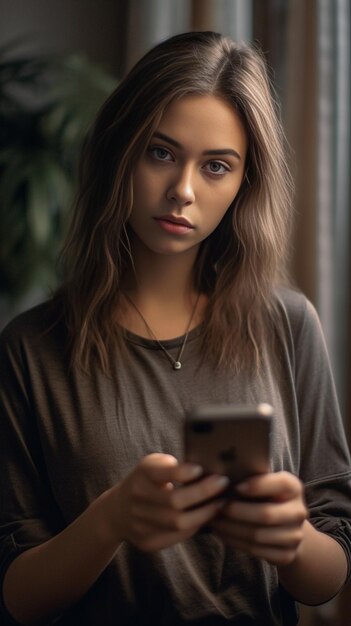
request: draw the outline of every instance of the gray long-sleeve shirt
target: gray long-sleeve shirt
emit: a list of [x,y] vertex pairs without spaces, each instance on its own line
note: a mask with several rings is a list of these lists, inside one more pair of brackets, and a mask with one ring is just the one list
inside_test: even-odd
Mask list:
[[[18,317],[3,331],[0,342],[0,570],[3,576],[12,559],[23,550],[44,541],[73,521],[99,494],[124,478],[144,455],[158,451],[182,457],[184,414],[192,405],[210,403],[271,403],[275,409],[271,464],[274,471],[286,470],[299,476],[304,483],[311,523],[340,542],[350,563],[351,547],[351,465],[320,324],[312,305],[300,293],[285,289],[277,291],[282,327],[266,350],[260,376],[219,371],[201,360],[202,327],[190,332],[182,361],[182,369],[175,372],[157,342],[127,333],[128,361],[115,356],[113,376],[105,376],[98,368],[89,376],[78,370],[69,370],[64,348],[67,338],[63,322],[51,325],[57,313],[51,303],[46,303]],[[224,545],[214,533],[200,533],[187,541],[153,554],[145,554],[125,542],[121,545],[114,559],[83,599],[63,614],[59,623],[65,626],[174,625],[292,625],[297,623],[295,602],[279,585],[276,568]],[[183,337],[163,342],[167,350],[176,356]],[[0,623],[10,619],[3,606]]]

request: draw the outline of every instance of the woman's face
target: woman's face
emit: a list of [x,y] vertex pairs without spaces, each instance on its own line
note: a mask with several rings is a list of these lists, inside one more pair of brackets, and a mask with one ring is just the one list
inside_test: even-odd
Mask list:
[[195,252],[202,241],[210,235],[218,225],[237,194],[244,175],[247,146],[247,135],[240,117],[224,100],[213,96],[191,95],[172,102],[165,111],[146,151],[137,163],[133,178],[134,197],[133,208],[129,223],[135,235],[133,245],[142,244],[155,253],[163,255],[179,254],[193,248]]

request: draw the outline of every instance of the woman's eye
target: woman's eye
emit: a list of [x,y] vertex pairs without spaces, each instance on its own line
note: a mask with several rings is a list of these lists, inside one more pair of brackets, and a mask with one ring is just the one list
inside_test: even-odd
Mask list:
[[163,161],[167,161],[172,160],[172,156],[168,150],[164,148],[155,146],[156,147],[151,147],[149,148],[149,152],[152,156],[158,160]]
[[217,175],[225,174],[228,170],[229,172],[229,167],[226,165],[218,161],[210,161],[210,162],[206,164],[207,171],[212,174]]

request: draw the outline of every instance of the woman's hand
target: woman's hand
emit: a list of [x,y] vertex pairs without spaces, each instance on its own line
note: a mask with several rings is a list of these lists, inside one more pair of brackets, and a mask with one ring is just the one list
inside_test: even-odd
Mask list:
[[122,482],[104,494],[105,505],[108,519],[109,532],[145,551],[155,551],[187,539],[214,518],[225,502],[219,498],[229,481],[225,477],[214,475],[194,481],[200,477],[203,469],[188,463],[179,463],[173,456],[157,453],[146,456]]
[[246,498],[255,498],[261,501],[250,501],[232,500],[223,507],[220,517],[211,525],[224,542],[255,557],[263,559],[274,565],[288,565],[294,560],[303,537],[304,523],[308,514],[304,499],[304,490],[301,481],[295,476],[287,472],[278,472],[253,477],[236,487],[237,492]]

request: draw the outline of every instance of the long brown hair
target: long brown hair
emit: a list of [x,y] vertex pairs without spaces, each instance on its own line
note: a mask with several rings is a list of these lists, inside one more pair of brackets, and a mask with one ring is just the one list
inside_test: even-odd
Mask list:
[[244,181],[232,205],[215,231],[201,245],[195,267],[195,288],[209,295],[209,303],[204,324],[204,352],[216,365],[223,364],[237,369],[259,365],[266,336],[275,315],[273,288],[285,275],[291,208],[291,186],[283,147],[284,139],[264,60],[259,52],[249,45],[239,44],[214,32],[187,32],[164,41],[148,52],[132,69],[102,107],[85,145],[81,162],[79,191],[72,223],[63,251],[64,282],[58,294],[63,301],[73,362],[88,370],[92,357],[97,358],[104,371],[108,371],[110,350],[116,345],[123,349],[123,332],[115,322],[117,310],[121,301],[121,280],[131,261],[131,251],[128,238],[128,220],[133,204],[133,167],[147,147],[167,105],[176,98],[193,94],[214,95],[226,99],[240,115],[245,125],[249,142]]

